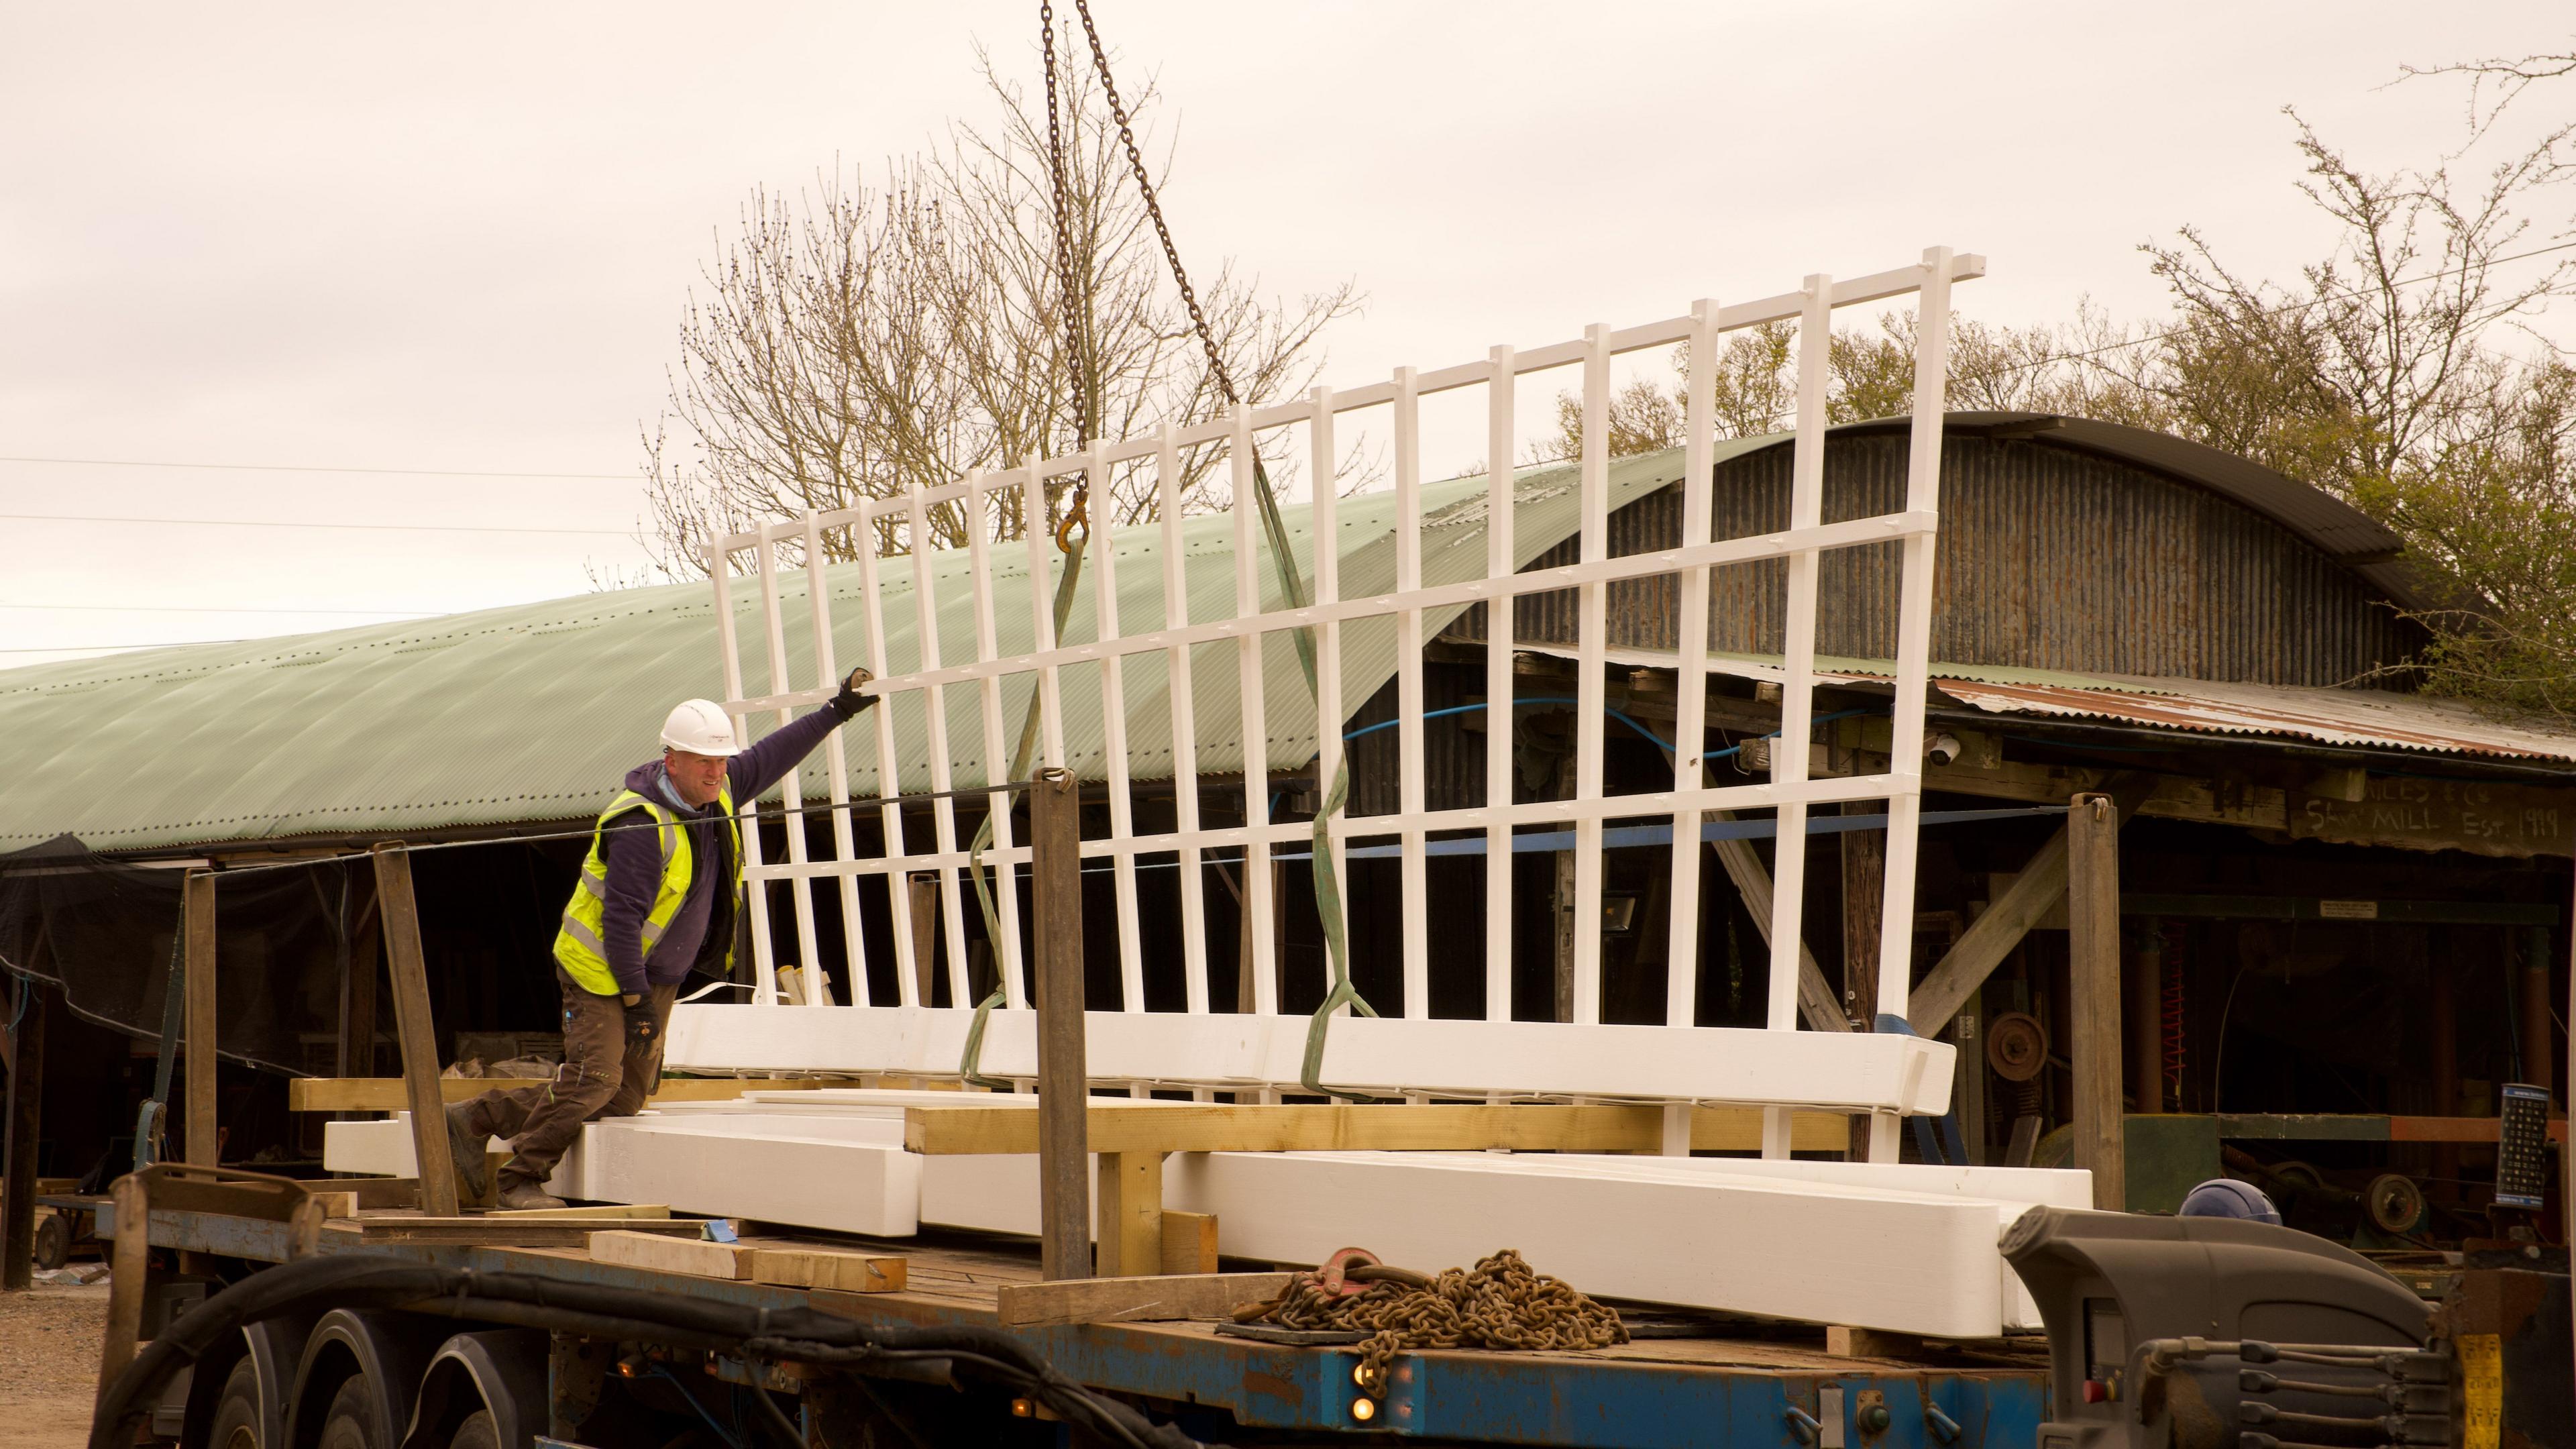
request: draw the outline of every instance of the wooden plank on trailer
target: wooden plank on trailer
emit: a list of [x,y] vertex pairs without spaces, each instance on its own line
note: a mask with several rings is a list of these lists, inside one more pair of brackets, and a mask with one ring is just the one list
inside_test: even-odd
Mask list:
[[562,1248],[584,1248],[592,1234],[610,1230],[694,1238],[704,1230],[701,1222],[693,1219],[580,1219],[560,1221],[495,1219],[486,1214],[445,1217],[363,1213],[355,1219],[331,1221],[324,1231],[361,1244],[405,1243]]
[[668,1219],[671,1215],[669,1206],[659,1204],[619,1204],[612,1203],[555,1208],[496,1210],[481,1214],[486,1220],[531,1221],[572,1221],[606,1219],[623,1220],[646,1219]]
[[748,1280],[752,1274],[752,1251],[740,1244],[711,1242],[703,1239],[624,1230],[591,1231],[586,1244],[593,1261],[658,1271],[729,1280]]
[[[1093,1105],[1088,1112],[1086,1144],[1094,1152],[1159,1151],[1516,1150],[1614,1152],[1654,1150],[1662,1143],[1661,1109],[1653,1106],[1524,1104],[1246,1104],[1154,1103]],[[1015,1154],[1039,1150],[1038,1113],[1025,1105],[963,1105],[906,1108],[905,1147],[929,1155]],[[1746,1150],[1759,1145],[1760,1113],[1747,1109],[1699,1107],[1693,1110],[1692,1147],[1701,1150]],[[1802,1150],[1829,1150],[1842,1145],[1843,1114],[1805,1111],[1797,1114],[1795,1146]]]
[[996,1312],[1003,1327],[1027,1327],[1095,1323],[1225,1320],[1239,1307],[1273,1298],[1285,1288],[1292,1274],[1284,1272],[1253,1272],[1249,1273],[1068,1279],[1029,1284],[1003,1284],[996,1291]]
[[407,850],[397,842],[374,846],[374,865],[400,1048],[422,1208],[433,1216],[453,1216],[459,1211],[459,1189],[447,1139],[447,1126],[412,876]]
[[1052,766],[1039,772],[1030,794],[1036,1017],[1040,1087],[1036,1123],[1041,1133],[1042,1262],[1044,1275],[1052,1280],[1088,1276],[1089,1212],[1085,1104],[1088,1100],[1081,884],[1079,870],[1079,792],[1072,772]]
[[1160,1273],[1164,1276],[1217,1273],[1220,1265],[1219,1224],[1217,1214],[1167,1210],[1161,1213]]
[[217,953],[215,881],[211,872],[191,871],[183,882],[185,937],[184,982],[185,1004],[185,1083],[186,1109],[183,1160],[195,1165],[215,1167],[220,1153],[217,1119]]
[[784,1248],[752,1243],[746,1246],[749,1279],[763,1284],[858,1293],[902,1292],[908,1283],[908,1259],[902,1257],[800,1247]]
[[1162,1243],[1162,1186],[1164,1153],[1157,1151],[1100,1152],[1096,1158],[1098,1179],[1095,1275],[1102,1277],[1140,1276],[1159,1269]]
[[[295,1112],[395,1112],[409,1109],[403,1078],[356,1078],[302,1078],[288,1080],[288,1110]],[[860,1078],[854,1075],[797,1079],[664,1077],[647,1100],[647,1107],[668,1102],[729,1100],[753,1093],[859,1086]],[[544,1085],[551,1077],[521,1078],[498,1077],[472,1078],[441,1077],[438,1084],[444,1103],[468,1101],[489,1091]]]

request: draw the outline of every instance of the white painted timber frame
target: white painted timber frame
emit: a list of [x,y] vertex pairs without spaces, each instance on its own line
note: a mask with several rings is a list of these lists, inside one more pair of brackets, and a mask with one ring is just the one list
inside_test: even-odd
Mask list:
[[[1309,822],[1270,820],[1271,771],[1311,762],[1268,759],[1262,640],[1276,631],[1311,630],[1320,674],[1316,765],[1327,782],[1343,757],[1342,628],[1386,616],[1396,627],[1400,809],[1331,823],[1336,858],[1352,836],[1394,840],[1400,851],[1402,1015],[1332,1021],[1322,1079],[1337,1087],[1414,1095],[1748,1103],[1768,1107],[1765,1156],[1786,1157],[1790,1108],[1811,1105],[1873,1114],[1872,1160],[1894,1161],[1897,1116],[1947,1109],[1953,1049],[1902,1035],[1798,1031],[1803,852],[1777,853],[1766,1027],[1696,1027],[1695,972],[1671,971],[1662,1026],[1603,1025],[1600,934],[1576,933],[1572,1022],[1511,1021],[1510,836],[1525,826],[1575,832],[1575,919],[1601,920],[1603,830],[1610,820],[1670,821],[1677,839],[1696,839],[1705,811],[1776,810],[1781,840],[1802,840],[1812,805],[1884,799],[1889,819],[1882,920],[1912,919],[1951,283],[1984,275],[1984,259],[1934,247],[1917,264],[1729,306],[1701,300],[1684,315],[1523,351],[1497,346],[1486,359],[1266,406],[1239,406],[1226,417],[715,539],[709,549],[728,709],[747,731],[829,698],[838,674],[820,544],[827,530],[858,542],[870,688],[885,703],[826,745],[834,859],[811,860],[803,829],[787,829],[787,860],[770,863],[745,831],[755,978],[752,1002],[680,1007],[669,1035],[669,1063],[681,1069],[876,1071],[954,1077],[971,1012],[964,930],[971,894],[954,799],[932,800],[926,843],[889,796],[851,800],[846,748],[873,748],[879,791],[900,789],[893,702],[908,696],[927,717],[930,788],[950,790],[955,749],[980,752],[979,780],[1003,779],[1021,723],[1003,711],[1003,681],[1033,676],[1043,765],[1065,763],[1064,669],[1096,665],[1105,738],[1108,833],[1081,846],[1112,867],[1121,1009],[1089,1014],[1089,1071],[1102,1084],[1295,1091],[1308,1021],[1277,1002],[1270,851],[1309,839]],[[1773,749],[1770,778],[1713,785],[1702,774],[1710,568],[1780,558],[1787,569],[1782,735],[1811,737],[1819,554],[1891,541],[1903,552],[1891,764],[1883,775],[1809,779],[1806,749]],[[1788,527],[1760,536],[1712,539],[1713,367],[1689,369],[1680,545],[1611,557],[1606,418],[1615,356],[1679,345],[1708,360],[1730,331],[1790,320],[1799,325],[1797,429]],[[1487,708],[1510,718],[1513,599],[1570,588],[1579,602],[1575,777],[1571,799],[1513,803],[1510,750],[1490,749],[1485,803],[1434,811],[1423,800],[1423,623],[1425,609],[1488,604]],[[1517,570],[1512,469],[1490,469],[1485,577],[1422,585],[1420,399],[1453,389],[1485,389],[1490,458],[1514,455],[1517,381],[1555,368],[1579,369],[1584,416],[1578,562]],[[1828,347],[1834,310],[1908,296],[1917,298],[1912,449],[1904,507],[1892,514],[1824,523],[1822,514]],[[1336,540],[1336,419],[1381,408],[1391,416],[1395,592],[1343,598],[1337,546],[1310,543],[1306,608],[1264,605],[1272,568],[1253,502],[1255,445],[1302,459],[1314,486],[1309,540]],[[1193,789],[1178,790],[1176,830],[1138,834],[1132,805],[1121,662],[1151,652],[1165,657],[1177,778],[1196,779],[1192,650],[1232,640],[1239,669],[1244,825],[1204,828]],[[1604,793],[1605,595],[1611,583],[1662,575],[1677,578],[1679,709],[1670,789]],[[1049,610],[1061,557],[1042,523],[1009,542],[991,536],[999,519],[1047,520],[1049,488],[1083,478],[1102,514],[1113,468],[1153,474],[1161,508],[1164,618],[1120,618],[1113,548],[1087,549],[1093,638],[1060,644]],[[1473,1022],[1430,1018],[1426,841],[1436,832],[1483,832],[1487,847],[1484,1017]],[[802,1010],[782,1000],[767,883],[787,882],[799,962],[821,960],[812,889],[827,882],[846,921],[858,917],[863,881],[890,918],[896,1000],[872,1001],[859,931],[841,933],[851,1004],[835,1004],[816,971],[799,972]],[[1231,618],[1187,618],[1179,528],[1180,451],[1213,446],[1229,456],[1235,596]],[[1181,1012],[1145,1011],[1136,872],[1142,854],[1177,857],[1187,1001]],[[1206,996],[1206,869],[1233,865],[1251,918],[1252,1012],[1214,1012]],[[1026,1080],[1036,1071],[1015,889],[998,890],[1004,1003],[993,1013],[980,1064],[987,1074]],[[971,659],[938,634],[929,518],[943,506],[964,520],[975,629]],[[949,1001],[934,1008],[918,992],[909,878],[936,878]],[[996,649],[994,549],[1024,550],[1034,650],[1005,656]],[[752,556],[771,693],[748,696],[732,580],[740,554]],[[791,633],[778,588],[782,548],[802,551],[811,681],[788,689]],[[1672,853],[1670,940],[1699,939],[1701,859]],[[1879,957],[1879,1009],[1902,1020],[1909,984],[1909,933],[1888,931]],[[884,577],[901,569],[916,631],[911,657],[889,657]],[[997,791],[990,865],[1008,879],[1028,861]],[[982,739],[948,738],[948,690],[976,692]],[[850,812],[875,807],[884,850],[857,854]],[[803,808],[793,773],[784,804]]]

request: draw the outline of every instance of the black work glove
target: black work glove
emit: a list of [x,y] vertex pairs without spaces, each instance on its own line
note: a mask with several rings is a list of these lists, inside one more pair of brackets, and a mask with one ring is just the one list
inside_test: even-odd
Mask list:
[[876,696],[864,696],[858,692],[861,686],[872,681],[874,676],[865,668],[855,668],[846,676],[839,692],[826,703],[845,722],[877,702]]
[[626,1040],[630,1048],[644,1046],[654,1041],[659,1033],[651,998],[647,995],[631,1003],[621,1003],[626,1029]]

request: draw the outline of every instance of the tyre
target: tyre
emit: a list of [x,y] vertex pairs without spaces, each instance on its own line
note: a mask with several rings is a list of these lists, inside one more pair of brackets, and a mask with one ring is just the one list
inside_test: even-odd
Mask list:
[[449,1449],[503,1449],[496,1423],[490,1410],[478,1411],[463,1421],[449,1441]]
[[34,1262],[40,1270],[53,1270],[67,1266],[70,1246],[70,1231],[67,1219],[60,1212],[52,1212],[36,1224],[34,1240]]
[[251,1359],[245,1357],[235,1364],[224,1383],[207,1440],[208,1449],[266,1449],[260,1438],[261,1418],[256,1374]]
[[379,1442],[375,1430],[377,1411],[372,1387],[362,1373],[346,1380],[337,1391],[325,1416],[316,1449],[392,1449]]

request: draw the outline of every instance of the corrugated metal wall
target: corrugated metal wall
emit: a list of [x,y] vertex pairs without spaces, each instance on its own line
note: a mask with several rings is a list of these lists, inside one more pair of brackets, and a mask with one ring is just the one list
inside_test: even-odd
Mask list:
[[[2216,494],[2122,462],[2037,440],[1952,436],[1945,442],[1932,655],[1938,661],[2325,687],[2416,655],[2424,631],[2394,614],[2365,582],[2287,530]],[[1893,657],[1897,583],[1896,544],[1827,553],[1820,592],[1819,653],[1870,658]],[[1835,438],[1827,445],[1826,520],[1893,512],[1902,502],[1907,441],[1902,433]],[[1711,647],[1774,654],[1783,648],[1784,563],[1723,568],[1713,574]],[[1716,537],[1744,536],[1786,527],[1792,450],[1784,445],[1721,465],[1715,495]],[[1669,576],[1612,586],[1609,598],[1609,642],[1671,648],[1676,642],[1677,590]],[[1680,495],[1668,489],[1612,515],[1613,555],[1670,547],[1679,539]],[[1577,636],[1574,593],[1528,596],[1517,605],[1518,638],[1572,643]],[[1481,606],[1453,623],[1451,637],[1482,638]],[[1531,566],[1572,563],[1579,549],[1572,539]]]

